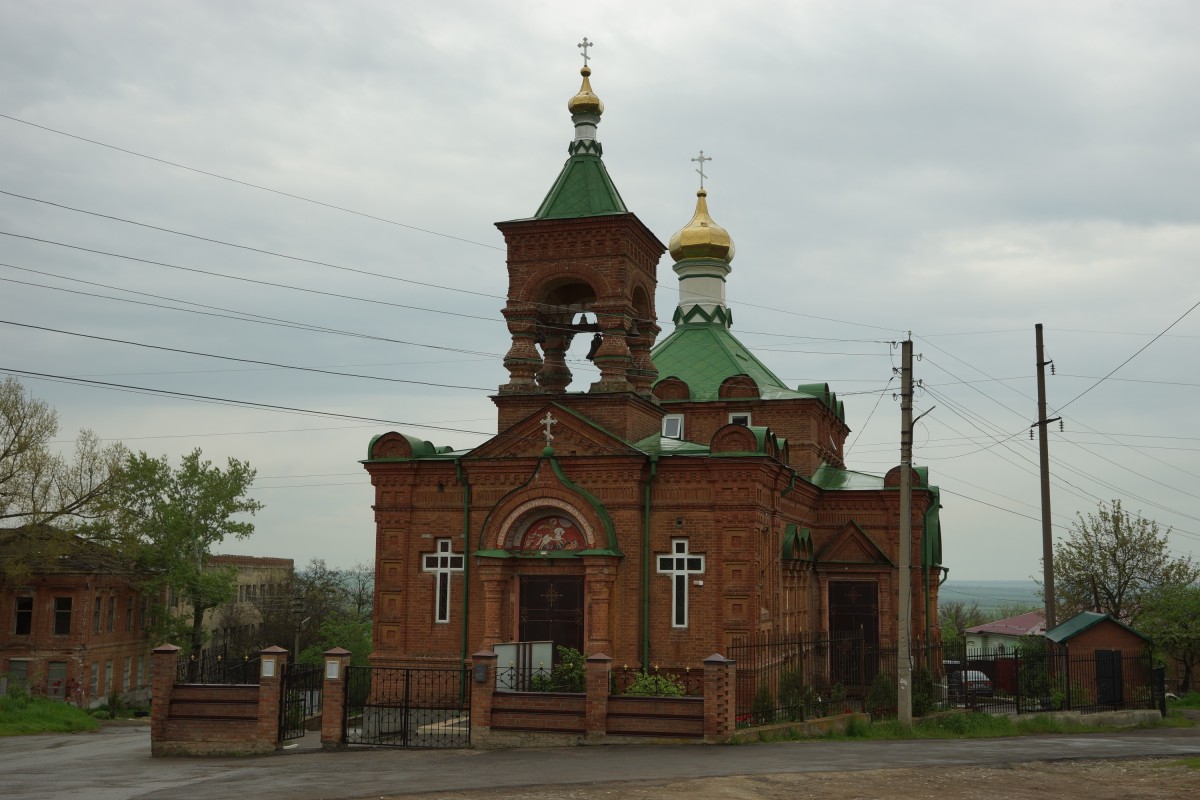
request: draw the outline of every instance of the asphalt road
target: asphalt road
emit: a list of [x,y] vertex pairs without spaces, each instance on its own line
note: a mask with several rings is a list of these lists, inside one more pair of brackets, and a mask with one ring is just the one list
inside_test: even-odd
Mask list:
[[258,758],[151,758],[148,727],[106,727],[95,733],[0,738],[0,797],[27,800],[129,800],[133,798],[186,798],[190,800],[228,800],[232,797],[267,797],[303,800],[364,798],[408,792],[561,785],[611,781],[895,768],[919,766],[999,765],[1034,761],[1200,755],[1200,729],[1160,729],[1101,734],[1019,737],[1006,739],[830,742],[821,740],[736,746],[607,746],[499,751],[359,749],[340,752],[298,749]]

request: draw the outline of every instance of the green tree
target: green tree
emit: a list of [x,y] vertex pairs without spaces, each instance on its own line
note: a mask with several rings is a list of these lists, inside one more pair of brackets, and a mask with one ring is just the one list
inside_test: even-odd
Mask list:
[[1179,692],[1185,694],[1192,690],[1191,679],[1193,670],[1200,661],[1200,585],[1168,587],[1145,602],[1137,629],[1150,638],[1156,650],[1170,659],[1179,667],[1182,675]]
[[965,631],[969,628],[989,621],[986,614],[981,610],[977,602],[950,601],[939,604],[938,617],[940,624],[943,645],[949,648],[961,648],[965,642]]
[[372,622],[343,617],[324,621],[318,627],[315,642],[302,650],[298,657],[298,662],[314,664],[322,664],[324,652],[335,647],[340,647],[351,652],[351,664],[355,666],[364,666],[369,664],[369,657],[372,651]]
[[1119,500],[1114,500],[1109,508],[1101,504],[1096,514],[1078,514],[1068,538],[1056,542],[1054,548],[1054,569],[1056,604],[1060,621],[1083,610],[1097,610],[1129,624],[1138,621],[1146,600],[1171,587],[1184,586],[1200,581],[1200,568],[1188,556],[1172,557],[1168,544],[1170,528],[1163,530],[1155,521],[1124,511]]
[[256,472],[245,462],[230,458],[224,470],[203,459],[199,448],[184,456],[177,470],[172,468],[166,456],[154,459],[143,452],[127,457],[106,499],[107,522],[122,538],[136,540],[141,546],[141,562],[154,576],[151,588],[167,588],[191,607],[190,648],[195,654],[203,645],[205,611],[233,599],[236,583],[233,571],[209,569],[208,564],[213,548],[229,537],[244,539],[253,532],[253,523],[237,517],[259,511],[263,504],[246,496]]
[[22,553],[19,548],[8,551],[0,577],[16,578],[27,573],[29,557],[56,555],[48,550],[66,551],[72,533],[98,538],[102,529],[87,529],[87,524],[99,513],[99,502],[111,486],[113,473],[128,452],[121,443],[105,445],[91,431],[81,431],[70,458],[55,452],[50,445],[59,431],[58,415],[51,406],[27,393],[19,381],[9,376],[0,385],[0,526],[36,530],[44,535],[23,540],[38,552]]

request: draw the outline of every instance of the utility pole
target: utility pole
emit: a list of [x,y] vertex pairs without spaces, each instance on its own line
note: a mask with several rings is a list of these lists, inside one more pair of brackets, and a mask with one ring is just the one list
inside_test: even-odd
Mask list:
[[1054,362],[1045,360],[1043,342],[1043,326],[1038,322],[1035,326],[1037,373],[1038,407],[1038,420],[1036,425],[1039,435],[1041,499],[1043,554],[1043,571],[1045,606],[1045,623],[1047,631],[1056,625],[1053,559],[1053,544],[1051,518],[1050,483],[1048,443],[1048,432],[1047,427],[1050,422],[1061,421],[1061,417],[1046,419],[1046,400],[1045,367]]
[[912,531],[911,494],[912,448],[913,353],[911,335],[902,344],[901,389],[901,426],[900,498],[898,586],[897,688],[898,722],[905,727],[912,725],[912,698],[910,641],[911,625],[911,578],[910,574]]

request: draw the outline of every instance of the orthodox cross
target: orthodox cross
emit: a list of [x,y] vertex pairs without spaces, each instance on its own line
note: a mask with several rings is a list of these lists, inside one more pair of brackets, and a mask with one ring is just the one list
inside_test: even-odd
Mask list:
[[557,601],[564,596],[556,590],[553,584],[550,584],[548,590],[542,594],[542,598],[546,601],[549,608],[553,609],[555,606]]
[[553,418],[550,412],[548,411],[545,417],[540,421],[546,428],[544,435],[546,440],[546,445],[549,446],[554,437],[551,432],[551,426],[557,423],[557,419]]
[[577,44],[577,47],[581,49],[584,61],[585,67],[588,65],[589,56],[588,55],[588,48],[594,46],[594,42],[589,42],[585,35],[582,42]]
[[657,554],[657,572],[670,577],[672,582],[672,628],[688,628],[688,584],[691,576],[702,575],[705,571],[705,556],[690,552],[688,540],[684,538],[671,539],[672,545],[670,554]]
[[699,156],[691,159],[694,162],[699,162],[700,166],[696,171],[700,176],[700,188],[704,189],[704,180],[706,176],[704,169],[704,162],[713,160],[714,159],[705,156],[703,150],[700,150]]

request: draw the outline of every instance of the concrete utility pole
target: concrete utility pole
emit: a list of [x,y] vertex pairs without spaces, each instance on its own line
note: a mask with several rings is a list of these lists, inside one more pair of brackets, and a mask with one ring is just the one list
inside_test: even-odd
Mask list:
[[1038,407],[1038,421],[1036,425],[1039,435],[1041,498],[1044,591],[1045,599],[1045,623],[1047,631],[1056,625],[1053,561],[1053,544],[1051,518],[1050,482],[1047,426],[1050,422],[1059,421],[1061,417],[1046,419],[1046,400],[1045,367],[1053,363],[1044,359],[1043,336],[1043,326],[1039,322],[1035,326],[1037,373]]
[[911,494],[912,444],[913,353],[911,335],[902,344],[901,389],[901,405],[902,421],[901,438],[898,589],[897,686],[898,720],[902,726],[912,726],[912,695],[910,643],[911,623],[911,578],[910,574],[912,531]]

